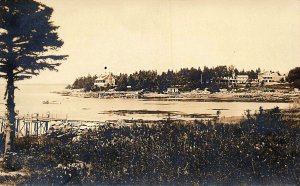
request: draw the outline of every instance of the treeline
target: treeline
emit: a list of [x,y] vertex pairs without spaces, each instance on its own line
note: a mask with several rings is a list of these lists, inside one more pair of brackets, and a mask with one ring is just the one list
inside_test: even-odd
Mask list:
[[65,88],[70,89],[84,89],[84,91],[87,91],[96,90],[96,87],[94,87],[94,83],[97,78],[97,77],[95,74],[94,76],[88,75],[89,76],[80,77],[76,79],[72,85],[69,85]]
[[[224,77],[230,77],[234,74],[235,75],[248,75],[250,79],[257,79],[258,74],[260,71],[260,67],[256,70],[245,71],[245,70],[240,71],[235,68],[229,68],[226,66],[219,66],[210,68],[209,67],[199,68],[183,68],[178,71],[169,70],[160,74],[157,73],[157,71],[149,70],[148,71],[142,70],[135,72],[131,74],[122,73],[116,76],[116,90],[122,91],[129,90],[142,90],[154,92],[161,92],[166,91],[168,87],[178,86],[183,91],[189,91],[198,88],[202,89],[207,87],[213,91],[222,88],[227,88],[226,85],[220,85],[214,82],[217,80]],[[94,83],[98,76],[87,75],[89,76],[77,78],[72,85],[68,85],[67,89],[68,88],[73,89],[83,89],[86,91],[100,90],[94,87]]]
[[16,142],[19,156],[18,160],[22,166],[27,168],[32,176],[21,184],[28,185],[34,184],[65,185],[295,185],[299,184],[297,160],[299,156],[299,139],[300,126],[296,121],[286,121],[283,112],[276,108],[269,111],[260,110],[254,115],[246,114],[246,119],[238,125],[233,125],[196,121],[189,123],[171,121],[159,123],[155,125],[142,124],[138,125],[112,127],[108,125],[101,126],[96,130],[85,133],[79,141],[74,141],[75,132],[70,128],[70,131],[58,132],[38,141],[34,136],[32,142],[25,138],[21,138]]
[[295,68],[290,70],[288,74],[287,80],[290,84],[291,83],[292,86],[296,88],[300,88],[300,67],[295,67]]
[[214,89],[215,88],[223,88],[214,82],[220,78],[227,77],[231,77],[233,74],[238,75],[248,75],[250,79],[257,79],[258,74],[260,71],[260,69],[247,71],[240,71],[235,68],[231,68],[231,69],[226,66],[218,66],[214,68],[204,67],[203,69],[199,68],[183,68],[178,71],[169,70],[160,74],[157,73],[157,71],[147,71],[141,70],[132,74],[121,74],[116,78],[117,90],[127,90],[127,87],[130,86],[132,90],[139,90],[143,89],[147,91],[152,91],[161,92],[165,91],[169,87],[175,86],[179,86],[181,90],[185,91],[189,91],[198,88],[204,88],[206,87]]

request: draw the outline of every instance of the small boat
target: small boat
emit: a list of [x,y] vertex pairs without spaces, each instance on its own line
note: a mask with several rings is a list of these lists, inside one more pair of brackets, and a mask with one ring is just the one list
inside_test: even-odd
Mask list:
[[63,96],[70,96],[71,93],[67,92],[64,92],[60,94]]
[[42,102],[44,104],[62,104],[60,102],[56,101],[51,101],[47,100]]

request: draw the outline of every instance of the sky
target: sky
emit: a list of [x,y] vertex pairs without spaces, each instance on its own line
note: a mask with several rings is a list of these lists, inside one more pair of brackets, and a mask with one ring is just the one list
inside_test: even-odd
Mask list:
[[72,83],[76,77],[92,74],[104,74],[104,67],[108,66],[108,71],[115,74],[124,73],[130,73],[140,70],[156,70],[160,72],[170,69],[178,70],[187,67],[214,67],[220,65],[233,65],[241,70],[257,69],[258,68],[286,73],[292,68],[299,66],[300,56],[300,0],[158,0],[48,0],[36,0],[54,8],[52,20],[56,26],[60,26],[58,32],[60,37],[65,43],[57,54],[66,54],[70,57],[58,68],[59,72],[43,72],[38,76],[23,82],[28,83]]

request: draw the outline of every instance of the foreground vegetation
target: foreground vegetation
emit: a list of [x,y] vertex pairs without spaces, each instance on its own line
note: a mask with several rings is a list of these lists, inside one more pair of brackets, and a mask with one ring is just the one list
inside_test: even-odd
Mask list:
[[[299,161],[300,121],[292,120],[290,116],[286,119],[283,113],[277,107],[269,111],[261,110],[253,116],[246,112],[246,117],[240,124],[232,125],[226,125],[218,123],[196,121],[189,123],[178,121],[167,121],[153,125],[141,124],[134,124],[130,126],[115,126],[105,125],[94,131],[89,131],[79,138],[71,131],[57,132],[41,138],[37,142],[36,138],[24,138],[17,141],[18,158],[14,162],[16,166],[31,173],[30,177],[18,183],[27,184],[112,184],[216,184],[299,184],[297,161]],[[289,112],[295,114],[299,113],[299,110]]]

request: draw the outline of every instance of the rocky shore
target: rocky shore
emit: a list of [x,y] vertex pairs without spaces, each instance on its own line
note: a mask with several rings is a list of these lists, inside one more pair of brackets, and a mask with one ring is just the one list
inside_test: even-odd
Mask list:
[[131,99],[158,100],[156,101],[170,101],[174,100],[179,101],[187,101],[210,102],[271,102],[286,103],[293,102],[296,100],[300,99],[300,93],[294,92],[288,92],[290,93],[282,92],[266,92],[260,91],[238,92],[228,92],[206,93],[198,92],[194,91],[190,92],[185,92],[174,94],[162,94],[150,92],[132,91],[107,91],[89,92],[85,92],[77,90],[65,90],[67,91],[56,92],[52,92],[55,93],[60,94],[63,96],[67,96],[87,98],[112,99],[116,98]]

